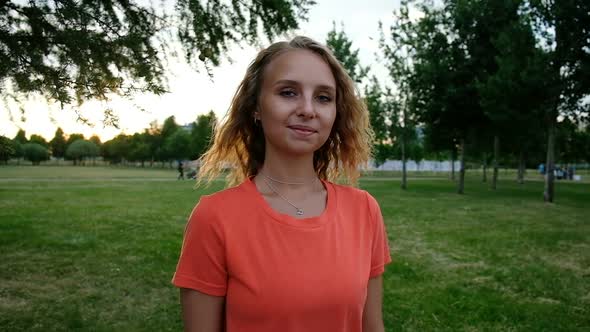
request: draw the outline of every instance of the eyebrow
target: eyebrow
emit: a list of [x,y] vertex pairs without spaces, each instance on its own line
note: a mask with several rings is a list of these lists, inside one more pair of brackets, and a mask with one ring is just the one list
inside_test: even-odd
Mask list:
[[[284,79],[282,80],[280,80],[274,83],[274,85],[284,84],[295,85],[300,85],[300,82],[292,80]],[[334,86],[321,84],[316,87],[320,89],[328,90],[333,93],[335,93],[336,89],[333,87]]]

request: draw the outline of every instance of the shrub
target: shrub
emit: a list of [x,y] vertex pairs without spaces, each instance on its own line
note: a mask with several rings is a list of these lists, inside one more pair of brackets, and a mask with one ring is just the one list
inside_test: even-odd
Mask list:
[[25,159],[31,161],[35,165],[39,165],[41,161],[49,160],[49,152],[46,148],[41,145],[37,143],[27,143],[22,145],[22,149],[23,155]]
[[66,150],[65,155],[68,159],[74,160],[74,164],[87,158],[93,158],[99,156],[99,148],[92,142],[80,139],[73,142],[68,146]]

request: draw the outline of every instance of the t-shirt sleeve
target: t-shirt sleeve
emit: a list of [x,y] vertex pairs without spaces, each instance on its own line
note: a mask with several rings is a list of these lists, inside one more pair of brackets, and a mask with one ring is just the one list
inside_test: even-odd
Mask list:
[[215,214],[213,208],[209,203],[206,197],[202,197],[200,201],[193,210],[187,223],[180,256],[172,282],[176,287],[193,289],[214,296],[225,296],[227,288],[227,268],[225,250],[225,241],[222,226]]
[[387,233],[381,211],[377,201],[369,194],[367,193],[369,207],[371,218],[373,225],[372,254],[371,261],[371,268],[369,277],[372,278],[383,274],[385,270],[385,266],[392,261],[390,251]]

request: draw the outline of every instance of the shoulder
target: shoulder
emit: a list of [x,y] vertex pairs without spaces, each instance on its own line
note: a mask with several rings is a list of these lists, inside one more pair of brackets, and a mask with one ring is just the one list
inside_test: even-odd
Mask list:
[[350,186],[337,184],[330,182],[327,183],[334,188],[335,194],[339,201],[343,202],[345,204],[350,204],[353,206],[363,206],[369,209],[373,214],[375,211],[375,209],[379,210],[379,206],[377,201],[370,193],[365,190],[358,188]]
[[367,191],[362,189],[345,185],[329,182],[327,183],[333,187],[336,195],[343,199],[350,200],[355,200],[357,204],[361,201],[366,202],[371,202],[371,204],[378,202]]
[[248,195],[247,191],[245,187],[247,183],[243,183],[233,187],[224,189],[215,193],[201,196],[198,205],[210,206],[217,207],[220,205],[229,205],[233,204],[237,201],[241,200]]
[[211,222],[218,221],[226,218],[222,218],[223,214],[236,210],[232,208],[244,201],[248,194],[247,190],[244,187],[244,183],[240,184],[240,185],[222,190],[211,194],[201,196],[198,202],[193,209],[190,219],[198,219],[203,220],[200,222]]

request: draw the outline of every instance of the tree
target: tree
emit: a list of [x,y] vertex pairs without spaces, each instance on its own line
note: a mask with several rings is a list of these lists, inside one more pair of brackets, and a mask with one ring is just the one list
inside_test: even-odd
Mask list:
[[49,144],[48,143],[42,136],[34,134],[32,134],[29,140],[30,143],[36,143],[43,146],[43,147],[48,148]]
[[158,160],[161,153],[163,142],[161,134],[161,129],[158,124],[156,120],[150,122],[150,127],[145,130],[145,141],[148,145],[150,150],[150,167],[153,167],[153,161]]
[[559,122],[556,128],[556,140],[555,151],[557,156],[556,161],[567,164],[581,163],[587,159],[587,152],[589,149],[587,145],[589,132],[582,129],[572,120],[567,118],[560,122]]
[[22,145],[23,155],[25,159],[31,161],[33,165],[39,165],[41,161],[49,160],[49,152],[46,148],[39,144],[35,143],[26,143]]
[[101,138],[96,135],[94,135],[89,138],[89,141],[93,143],[98,147],[100,147],[102,144],[101,140],[99,139]]
[[26,137],[25,131],[21,129],[20,128],[16,135],[13,139],[15,141],[21,144],[24,144],[28,142],[27,138]]
[[[96,135],[92,135],[89,139],[89,141],[93,143],[97,146],[98,150],[98,152],[97,156],[100,156],[101,154],[100,152],[102,148],[102,143],[100,138]],[[96,158],[93,158],[93,165],[95,165]],[[96,157],[95,155],[94,157]]]
[[547,129],[547,150],[546,165],[547,175],[545,179],[544,198],[545,202],[554,202],[555,139],[558,117],[562,116],[576,118],[583,118],[588,116],[590,111],[590,105],[583,101],[590,93],[590,39],[587,34],[590,29],[590,2],[583,0],[546,1],[540,0],[527,0],[525,8],[530,10],[531,23],[535,28],[535,34],[542,49],[547,55],[547,65],[549,69],[544,78],[549,83],[549,103],[545,109],[544,118]]
[[24,144],[28,142],[25,131],[21,129],[19,129],[19,130],[13,139],[15,152],[15,155],[14,155],[17,159],[17,165],[20,165],[20,158],[24,157],[24,152],[22,148]]
[[430,146],[437,146],[453,153],[459,152],[460,173],[457,191],[460,195],[464,192],[465,164],[468,143],[476,140],[481,130],[490,126],[489,121],[481,107],[477,87],[489,64],[487,55],[483,58],[484,48],[473,47],[478,35],[468,29],[476,29],[470,16],[477,7],[476,2],[447,0],[442,8],[431,8],[431,2],[425,1],[419,9],[426,14],[415,25],[415,35],[413,67],[410,84],[412,95],[411,101],[416,112],[418,120],[425,125],[425,135]]
[[[472,137],[469,146],[475,151],[483,151],[484,167],[484,180],[489,150],[493,150],[493,161],[494,169],[491,188],[496,190],[500,155],[500,140],[517,144],[504,144],[503,149],[506,154],[513,153],[513,146],[518,145],[520,164],[519,178],[521,182],[524,169],[525,143],[532,138],[539,129],[537,125],[540,106],[543,101],[544,81],[541,73],[546,69],[539,65],[539,55],[535,48],[534,34],[526,16],[519,14],[523,0],[483,1],[463,1],[451,0],[446,2],[452,17],[453,30],[467,51],[475,75],[476,97],[483,113],[489,122],[480,128],[477,134]],[[481,158],[481,154],[477,152],[477,158]]]
[[119,135],[103,144],[103,155],[104,159],[108,160],[113,163],[121,163],[129,156],[131,144],[130,143],[129,137],[123,134],[119,134]]
[[181,128],[176,122],[174,116],[169,116],[171,117],[166,118],[164,122],[160,131],[160,136],[159,143],[161,144],[159,152],[158,159],[162,161],[170,161],[170,167],[173,167],[171,162],[174,157],[170,154],[171,150],[165,148],[165,143],[168,139],[171,136]]
[[55,133],[54,137],[52,139],[49,143],[53,157],[58,158],[63,158],[65,154],[66,145],[66,141],[63,130],[60,128],[58,128]]
[[[12,98],[18,101],[30,93],[39,93],[48,99],[59,102],[62,106],[72,104],[79,105],[89,99],[108,100],[110,94],[127,96],[139,91],[160,94],[166,91],[162,53],[174,54],[174,46],[179,40],[184,48],[184,56],[192,64],[200,63],[218,65],[223,54],[227,53],[230,44],[245,42],[252,44],[258,41],[261,32],[270,39],[298,26],[298,21],[306,19],[309,7],[315,3],[310,0],[285,0],[265,1],[249,0],[225,2],[213,0],[176,0],[173,12],[161,12],[150,6],[143,6],[134,1],[76,1],[44,0],[18,1],[0,1],[0,79],[8,88],[1,88],[0,93],[6,98]],[[113,111],[106,109],[104,113],[106,123],[116,124],[117,116]],[[80,121],[87,121],[80,113]],[[169,22],[177,23],[170,28]]]
[[[518,33],[522,31],[519,24],[518,10],[521,0],[507,0],[505,1],[491,1],[477,2],[473,1],[455,2],[454,6],[456,14],[455,24],[462,38],[466,39],[469,54],[474,58],[474,63],[478,69],[476,86],[479,94],[479,103],[486,117],[491,120],[490,125],[483,129],[475,140],[488,140],[489,136],[493,136],[493,174],[491,188],[495,190],[497,185],[499,165],[500,133],[504,134],[505,139],[511,139],[507,135],[509,125],[508,121],[513,105],[507,105],[506,100],[497,95],[491,100],[486,100],[485,93],[490,94],[490,90],[503,90],[514,88],[513,82],[499,74],[499,59],[503,59],[504,69],[507,73],[511,73],[511,64],[508,60],[514,60],[507,57],[500,57],[508,54],[501,47],[510,48],[517,52],[525,50],[530,52],[533,48],[524,49],[514,47],[516,37],[507,33]],[[513,91],[518,95],[521,91]],[[474,142],[479,146],[482,142]]]
[[190,135],[187,131],[183,130],[176,130],[173,134],[166,138],[164,145],[164,150],[169,161],[172,162],[172,160],[182,160],[188,158],[190,153]]
[[190,137],[191,135],[190,149],[190,153],[189,158],[194,160],[199,159],[209,146],[211,141],[212,135],[217,122],[217,120],[214,112],[210,111],[207,115],[199,115],[196,121],[192,123]]
[[367,76],[370,67],[365,67],[361,66],[358,54],[360,49],[352,50],[352,42],[345,33],[343,24],[341,27],[342,31],[337,31],[335,22],[333,22],[333,28],[327,35],[326,45],[331,49],[334,55],[340,62],[354,82],[359,83]]
[[5,164],[7,164],[9,159],[13,156],[15,155],[15,150],[13,141],[8,138],[4,136],[0,136],[0,161],[4,161]]
[[175,116],[171,116],[167,118],[166,118],[162,126],[161,133],[162,137],[165,139],[172,135],[175,132],[180,128],[178,124],[177,124],[175,120]]
[[132,161],[141,161],[141,167],[145,167],[145,161],[151,158],[151,154],[148,133],[144,132],[145,133],[135,133],[130,139],[130,149],[128,158]]
[[75,133],[74,134],[70,134],[67,139],[66,144],[66,148],[75,141],[79,140],[83,140],[85,139],[83,134]]
[[375,135],[373,145],[375,166],[379,166],[392,156],[392,146],[390,138],[390,125],[391,111],[393,107],[392,102],[393,102],[381,87],[379,82],[374,75],[364,89],[364,100],[368,110],[369,114],[370,123]]
[[65,154],[69,159],[74,160],[74,165],[76,165],[80,162],[84,161],[88,158],[94,158],[99,155],[99,149],[97,145],[92,142],[80,139],[71,143],[67,148]]
[[17,165],[20,165],[20,160],[24,155],[23,148],[23,144],[19,143],[20,142],[16,140],[12,140],[12,142],[14,150],[14,155],[13,155],[17,160]]
[[410,101],[413,99],[410,81],[414,72],[413,60],[416,52],[416,44],[418,40],[417,31],[417,27],[410,18],[409,13],[410,10],[408,2],[404,0],[400,4],[400,10],[394,13],[394,25],[390,27],[391,44],[388,44],[383,33],[380,39],[380,46],[384,54],[386,61],[386,65],[389,70],[390,76],[395,85],[395,90],[391,90],[389,94],[393,100],[393,106],[391,116],[391,138],[399,149],[402,162],[402,176],[401,189],[407,189],[407,173],[406,169],[407,159],[406,148],[414,144],[416,137],[416,118],[414,108],[415,104]]

